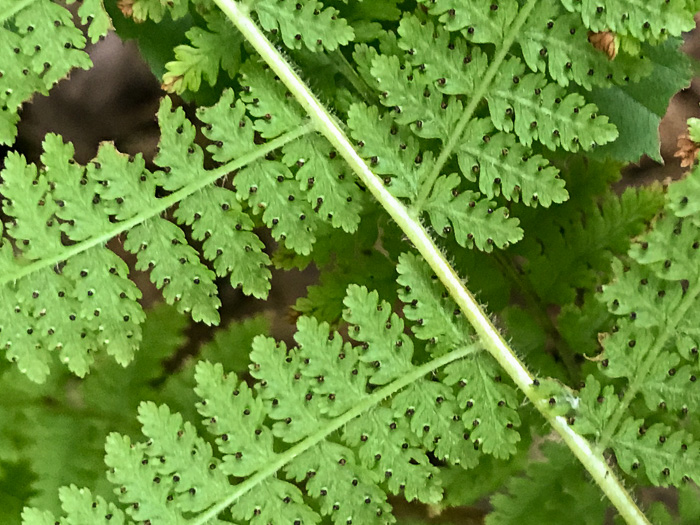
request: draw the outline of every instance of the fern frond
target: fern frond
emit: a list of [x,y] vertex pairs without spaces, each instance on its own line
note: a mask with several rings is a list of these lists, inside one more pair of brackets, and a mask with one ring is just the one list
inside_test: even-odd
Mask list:
[[441,295],[441,286],[432,276],[430,269],[413,254],[404,254],[400,257],[397,269],[399,276],[397,282],[404,287],[399,290],[399,298],[407,305],[404,309],[404,316],[415,323],[412,327],[413,332],[417,338],[429,342],[428,350],[432,356],[441,355],[462,344],[470,338],[471,329],[452,299]]
[[[460,39],[448,48],[447,54],[452,60],[444,61],[445,48],[450,39],[441,28],[436,29],[427,22],[423,27],[417,19],[404,18],[399,30],[405,35],[397,44],[407,51],[405,62],[416,65],[415,71],[396,56],[379,55],[372,62],[371,74],[377,79],[382,104],[397,109],[396,121],[401,124],[412,124],[411,129],[419,136],[447,141],[462,112],[462,102],[432,95],[433,91],[456,94],[471,95],[478,80],[485,72],[486,61],[477,47],[473,54]],[[525,65],[518,59],[512,58],[505,62],[494,82],[494,86],[486,95],[492,121],[497,129],[509,132],[514,131],[525,146],[529,146],[533,140],[538,140],[552,150],[559,146],[567,150],[577,151],[579,146],[587,151],[595,143],[602,144],[614,140],[617,134],[606,118],[596,119],[597,107],[587,104],[581,95],[567,94],[561,87],[550,83],[540,74],[525,74]],[[426,42],[419,44],[415,40],[427,38],[433,52],[426,51]],[[500,13],[504,10],[500,8],[495,12]]]
[[[522,239],[522,231],[518,226],[518,219],[509,218],[506,208],[496,208],[496,203],[482,198],[479,193],[470,191],[459,193],[460,179],[457,174],[438,177],[428,201],[422,207],[429,214],[432,225],[440,235],[447,235],[454,230],[456,238],[461,246],[470,247],[475,246],[480,250],[491,251],[493,246],[503,247]],[[422,165],[429,166],[433,156],[427,153],[424,158],[418,150],[418,145],[413,137],[399,132],[392,124],[389,115],[379,119],[379,126],[370,127],[369,122],[378,118],[378,110],[361,105],[355,105],[350,108],[349,125],[353,131],[353,136],[362,142],[361,155],[369,160],[379,174],[390,174],[395,176],[384,179],[393,195],[415,201],[428,172]],[[381,132],[388,131],[388,135]]]
[[[378,295],[359,287],[349,287],[344,318],[351,324],[350,335],[359,345],[346,342],[326,324],[304,316],[298,319],[295,349],[262,336],[253,339],[250,372],[257,382],[252,388],[219,365],[201,361],[196,368],[196,392],[203,401],[196,406],[208,431],[216,437],[216,450],[197,434],[194,427],[164,405],[141,403],[138,416],[148,442],[138,443],[114,433],[107,440],[108,479],[119,488],[118,499],[130,508],[125,512],[134,520],[156,523],[184,523],[188,519],[215,516],[210,509],[231,507],[232,518],[256,521],[273,517],[312,523],[320,521],[317,511],[338,523],[362,518],[364,523],[393,523],[385,493],[403,493],[407,498],[436,503],[442,498],[436,468],[428,462],[427,452],[449,463],[467,468],[476,464],[481,450],[502,457],[512,452],[519,420],[514,408],[519,404],[512,388],[500,380],[496,364],[473,344],[447,352],[447,339],[438,358],[421,365],[413,355],[413,340],[403,333],[403,322]],[[443,288],[433,283],[425,264],[413,255],[402,256],[402,284],[418,296],[404,307],[426,313],[426,322],[417,321],[416,332],[425,338],[423,327],[436,331],[435,315],[450,304],[442,298]],[[441,323],[446,333],[469,335],[468,326],[451,315]],[[90,504],[75,496],[63,509],[77,524],[83,507]],[[282,469],[305,490],[270,475]],[[464,365],[442,371],[438,368],[465,356],[470,356]],[[26,510],[24,523],[28,525],[39,520],[36,511]],[[248,479],[232,485],[228,476]],[[493,430],[487,438],[479,429],[487,427]],[[438,375],[432,380],[424,378],[431,371]],[[451,386],[463,379],[458,392]]]
[[648,429],[643,426],[643,420],[630,417],[623,422],[615,436],[615,444],[614,448],[617,461],[621,468],[630,475],[637,475],[641,465],[649,482],[656,486],[678,486],[691,479],[697,482],[700,477],[700,443],[694,440],[694,436],[683,430],[674,431],[673,427],[660,423],[654,424]]
[[604,53],[595,49],[588,39],[588,30],[577,14],[565,14],[560,0],[549,0],[540,4],[517,41],[522,51],[525,62],[532,71],[545,71],[562,86],[566,86],[572,81],[588,90],[597,86],[606,87],[614,84],[623,85],[630,82],[636,82],[650,74],[652,70],[649,58],[643,54],[630,54],[622,50],[612,60]]
[[[607,191],[601,196],[586,196],[581,186],[574,187],[578,199],[547,211],[550,220],[544,222],[538,210],[521,212],[523,230],[531,233],[521,243],[513,247],[513,253],[526,258],[522,270],[539,297],[547,304],[552,303],[563,305],[572,302],[577,289],[593,289],[604,282],[611,270],[610,254],[623,255],[630,246],[630,238],[641,233],[658,211],[664,199],[658,189],[626,190],[620,198]],[[569,173],[572,178],[580,178],[580,185],[589,185],[589,192],[595,184],[591,179],[596,171],[599,175],[605,170],[595,164],[588,168],[581,166],[572,166]],[[576,183],[570,179],[570,184]]]
[[493,198],[502,194],[504,198],[517,202],[521,200],[527,206],[541,205],[546,208],[555,203],[559,204],[568,200],[569,195],[557,169],[540,155],[533,155],[532,151],[517,141],[512,134],[495,131],[488,119],[472,120],[465,130],[464,139],[456,151],[461,172],[472,181],[478,177],[479,190],[488,197]]
[[169,1],[159,0],[122,0],[119,6],[125,16],[131,17],[137,22],[142,22],[148,19],[158,22],[162,20],[166,13],[174,20],[184,17],[188,14],[189,4],[189,0],[173,0]]
[[322,3],[316,0],[300,0],[296,2],[279,2],[275,0],[262,0],[251,3],[251,9],[255,11],[261,25],[265,30],[274,32],[278,30],[285,45],[291,49],[300,49],[302,42],[308,50],[314,51],[327,50],[331,51],[353,40],[354,32],[345,19],[338,16],[338,11],[331,7],[324,7]]
[[[19,119],[17,113],[23,103],[27,101],[36,93],[47,94],[53,85],[68,74],[74,67],[87,69],[93,64],[84,50],[86,40],[82,33],[73,23],[71,13],[64,7],[49,0],[37,0],[30,6],[23,6],[17,13],[10,2],[5,2],[0,13],[0,54],[3,58],[0,80],[0,144],[12,144],[16,135],[16,125]],[[100,3],[91,2],[80,7],[80,15],[84,17],[88,15],[95,17],[88,30],[92,40],[105,33],[109,19]]]
[[[496,86],[489,100],[490,114],[496,128],[505,131],[514,131],[522,143],[528,146],[536,139],[552,151],[558,147],[568,151],[589,150],[596,145],[613,141],[618,135],[617,131],[605,116],[598,117],[596,105],[586,104],[584,97],[575,93],[568,94],[555,84],[548,83],[542,75],[525,72],[525,66],[518,60],[510,59],[501,69],[495,82]],[[533,101],[532,92],[537,96]]]
[[[89,523],[97,525],[133,525],[132,521],[127,519],[124,512],[113,503],[109,503],[102,497],[93,495],[89,489],[81,488],[72,485],[68,487],[62,487],[59,491],[59,496],[64,510],[71,521],[77,523]],[[57,519],[48,511],[42,511],[35,508],[25,508],[22,513],[23,522],[36,525],[55,525]]]
[[165,64],[166,72],[163,76],[163,85],[168,91],[180,94],[187,90],[194,92],[198,91],[203,80],[211,86],[216,85],[220,68],[231,78],[235,78],[241,64],[241,38],[225,17],[216,11],[205,16],[207,28],[194,26],[185,33],[191,45],[181,44],[174,49],[175,59]]
[[[61,359],[76,373],[84,376],[92,361],[92,354],[104,348],[125,366],[138,346],[143,313],[136,301],[141,294],[128,279],[126,266],[114,253],[101,246],[111,238],[128,231],[123,247],[137,256],[137,268],[150,272],[151,279],[163,292],[165,298],[198,321],[217,324],[219,300],[214,278],[229,276],[233,285],[254,296],[264,297],[269,289],[269,258],[260,239],[252,231],[254,223],[245,207],[262,214],[274,237],[300,253],[309,254],[318,229],[328,224],[351,231],[357,228],[362,201],[359,189],[350,181],[343,181],[343,162],[332,159],[330,148],[322,139],[307,139],[301,146],[316,145],[300,159],[298,146],[285,151],[283,159],[291,165],[261,158],[310,131],[292,105],[283,104],[284,90],[258,66],[250,62],[243,68],[250,85],[247,105],[227,90],[215,106],[199,111],[214,159],[224,165],[209,171],[204,166],[204,151],[195,141],[196,130],[180,108],[173,110],[169,97],[163,100],[158,115],[162,135],[155,161],[163,170],[149,173],[140,155],[131,160],[105,144],[87,167],[78,166],[72,159],[73,149],[56,136],[46,136],[41,172],[15,153],[9,156],[2,174],[3,212],[13,220],[6,229],[2,263],[4,292],[23,299],[6,300],[2,305],[9,310],[2,323],[2,344],[21,369],[37,381],[43,381],[49,370],[50,350],[59,350]],[[210,186],[218,178],[244,166],[233,189]],[[189,244],[182,226],[190,227],[193,239],[203,241],[201,253]],[[180,204],[173,215],[181,227],[159,216],[173,204]],[[255,128],[271,140],[256,146]],[[156,198],[156,187],[171,194]],[[306,164],[319,169],[312,178]],[[272,107],[291,107],[285,114]],[[214,271],[210,270],[203,260],[211,261]],[[19,256],[12,257],[11,243]],[[268,117],[267,111],[274,111],[276,118]]]
[[[538,73],[526,73],[526,65],[516,57],[507,59],[494,74],[494,80],[483,92],[491,118],[472,118],[480,99],[471,100],[467,112],[460,98],[473,96],[481,78],[491,70],[486,54],[478,47],[448,33],[451,21],[459,18],[458,11],[481,12],[482,7],[462,5],[459,9],[448,2],[430,5],[437,13],[447,12],[441,19],[448,27],[406,15],[399,24],[397,45],[401,50],[381,54],[362,46],[356,48],[355,57],[364,68],[364,75],[380,94],[380,103],[393,109],[392,117],[380,116],[380,129],[363,123],[363,119],[372,119],[373,110],[351,107],[349,122],[354,138],[361,141],[360,153],[379,174],[399,175],[398,168],[403,165],[401,176],[390,178],[393,195],[408,198],[419,209],[427,212],[436,231],[446,234],[454,229],[459,245],[471,247],[472,239],[479,249],[490,250],[491,243],[501,248],[521,239],[516,219],[479,221],[465,205],[472,202],[484,211],[494,209],[494,204],[473,192],[461,192],[459,180],[441,176],[437,170],[455,147],[463,177],[470,182],[478,179],[479,189],[489,199],[502,194],[506,199],[547,206],[565,201],[568,195],[556,171],[542,156],[534,155],[531,148],[535,139],[551,149],[585,150],[614,139],[618,135],[605,116],[598,117],[596,106],[586,103],[581,95],[567,92]],[[401,131],[405,125],[420,139],[438,139],[448,145],[428,175],[412,167],[411,158],[417,164],[432,161],[432,155],[420,153],[421,145]],[[497,9],[485,9],[483,14],[488,20],[484,27],[500,27],[499,32],[512,21],[517,4],[495,5]],[[459,147],[454,139],[455,128],[463,138]],[[465,196],[454,199],[447,193],[452,190]],[[467,38],[478,32],[466,30]],[[497,211],[493,216],[504,217],[503,212]],[[395,136],[387,137],[386,130]]]
[[439,234],[445,235],[454,230],[455,239],[462,247],[469,247],[473,245],[482,250],[491,251],[494,246],[503,249],[520,240],[523,235],[518,218],[509,218],[509,211],[505,208],[494,209],[496,203],[480,198],[478,193],[467,191],[459,194],[460,177],[455,174],[438,178],[434,186],[430,197],[423,207],[429,215],[433,226]]
[[[104,0],[82,0],[81,4],[77,11],[79,17],[83,25],[89,25],[87,32],[90,41],[94,43],[106,35],[112,27],[112,22],[110,17],[107,13],[104,6]],[[73,4],[76,0],[68,0],[68,5]]]
[[[700,445],[692,430],[657,422],[665,412],[687,412],[700,406],[700,392],[696,385],[699,372],[697,360],[697,330],[695,322],[700,285],[698,281],[697,250],[700,246],[696,205],[698,169],[685,179],[671,186],[667,192],[665,213],[654,225],[630,250],[631,261],[614,263],[615,281],[604,287],[600,297],[617,320],[613,333],[602,339],[603,350],[599,365],[604,375],[622,380],[626,388],[619,401],[612,385],[601,387],[598,381],[589,379],[581,394],[581,405],[577,412],[583,417],[579,428],[579,415],[572,421],[574,427],[595,435],[601,448],[611,448],[623,470],[629,474],[645,473],[648,480],[655,485],[677,485],[685,478],[700,479]],[[632,402],[643,397],[644,404]]]
[[613,31],[620,34],[629,35],[640,40],[653,40],[664,39],[666,35],[677,36],[695,27],[693,6],[685,0],[671,0],[663,2],[640,4],[632,0],[624,0],[605,6],[601,10],[595,2],[589,2],[578,0],[560,0],[568,11],[580,13],[584,24],[593,31]]
[[489,4],[485,3],[466,4],[457,0],[421,0],[421,3],[429,3],[429,14],[438,16],[441,23],[450,31],[463,31],[473,43],[490,43],[503,41],[506,32],[510,27],[518,12],[519,7],[516,0],[503,0]]

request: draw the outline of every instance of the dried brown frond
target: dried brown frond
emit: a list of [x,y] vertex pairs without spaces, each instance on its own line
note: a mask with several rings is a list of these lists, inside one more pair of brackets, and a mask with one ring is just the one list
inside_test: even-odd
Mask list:
[[597,32],[588,31],[588,40],[593,46],[595,48],[605,53],[611,61],[617,56],[617,47],[615,34],[609,31]]
[[679,137],[677,143],[677,150],[673,156],[677,157],[681,159],[681,167],[692,167],[697,159],[700,151],[700,145],[692,140],[687,133],[685,133]]
[[133,8],[134,0],[118,0],[117,5],[118,9],[122,12],[125,17],[130,18],[133,16]]

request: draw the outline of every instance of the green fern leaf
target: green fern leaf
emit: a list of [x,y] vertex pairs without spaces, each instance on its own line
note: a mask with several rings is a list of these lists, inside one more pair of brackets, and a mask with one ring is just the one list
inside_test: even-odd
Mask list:
[[406,306],[404,310],[405,317],[415,323],[411,328],[417,338],[429,342],[428,350],[432,356],[436,356],[446,353],[469,340],[472,330],[452,299],[448,297],[443,297],[443,288],[436,280],[432,279],[432,272],[426,263],[413,254],[407,253],[401,255],[397,268],[399,275],[397,282],[404,288],[399,290],[399,297]]
[[521,200],[527,206],[541,205],[548,208],[552,203],[561,203],[567,200],[569,195],[557,169],[551,165],[541,155],[532,155],[530,150],[516,141],[513,135],[501,132],[494,133],[491,123],[486,119],[475,119],[470,122],[465,131],[464,138],[457,151],[459,165],[462,172],[473,181],[478,176],[479,190],[490,199],[501,194],[507,199],[517,202]]
[[241,100],[237,100],[233,90],[228,89],[223,92],[218,102],[210,108],[198,108],[197,116],[205,125],[202,131],[211,143],[207,148],[215,161],[225,163],[248,153],[255,149],[254,137],[255,131],[252,121],[246,113],[246,106]]
[[580,397],[575,418],[569,420],[569,424],[578,432],[582,435],[591,435],[596,438],[600,438],[600,429],[604,428],[605,424],[613,414],[619,405],[619,399],[615,393],[615,389],[613,385],[609,385],[602,387],[600,382],[591,374],[586,378],[585,385],[580,391]]
[[641,421],[630,417],[622,425],[614,437],[614,448],[618,463],[623,470],[630,474],[642,467],[650,482],[658,486],[680,485],[684,478],[696,481],[700,478],[700,442],[688,443],[693,438],[684,431],[673,432],[671,428],[661,423],[653,425],[649,428],[644,428]]
[[454,230],[456,240],[463,247],[476,246],[478,249],[489,252],[495,247],[503,248],[522,239],[523,231],[519,227],[519,220],[515,218],[509,218],[507,208],[495,208],[495,203],[481,198],[479,194],[471,191],[458,192],[459,181],[460,177],[454,173],[437,179],[425,208],[437,233],[445,235]]
[[476,356],[448,365],[445,369],[445,382],[449,385],[458,385],[457,402],[464,411],[461,417],[469,430],[464,437],[471,440],[479,449],[498,458],[507,458],[515,452],[520,436],[515,429],[520,423],[520,419],[514,409],[517,405],[517,395],[513,387],[503,382],[495,363],[485,356]]
[[125,16],[132,16],[135,22],[142,22],[150,19],[156,22],[160,22],[167,12],[173,20],[179,19],[188,14],[189,0],[173,0],[169,1],[163,0],[134,0],[127,4]]
[[437,503],[441,498],[442,492],[437,474],[437,468],[431,465],[424,453],[417,448],[419,441],[412,432],[405,417],[395,414],[393,410],[385,407],[377,407],[366,415],[361,421],[353,420],[345,428],[343,438],[348,445],[359,448],[358,457],[362,465],[384,475],[389,492],[396,494],[402,492],[408,501],[417,500],[427,503]]
[[203,166],[204,157],[202,149],[195,141],[196,129],[186,117],[183,108],[179,107],[173,111],[172,100],[168,97],[164,97],[161,102],[157,116],[161,130],[161,137],[158,148],[158,152],[153,161],[158,165],[164,167],[164,172],[156,172],[157,183],[168,191],[177,191],[192,181],[205,177],[205,170]]
[[[136,301],[142,294],[127,278],[127,266],[113,253],[103,248],[96,247],[73,257],[68,263],[56,267],[56,271],[46,268],[37,273],[31,283],[26,278],[13,285],[6,285],[6,293],[13,289],[20,300],[8,301],[7,306],[14,305],[14,315],[5,318],[2,339],[8,351],[8,358],[17,361],[19,367],[33,379],[42,382],[48,372],[49,355],[43,352],[55,349],[60,350],[60,360],[78,375],[84,376],[93,360],[92,352],[104,348],[124,366],[129,362],[140,341],[139,323],[143,320],[143,311]],[[102,232],[107,225],[106,215],[100,217],[102,202],[95,182],[84,177],[84,168],[75,165],[72,159],[72,146],[66,145],[56,135],[48,135],[45,142],[45,152],[42,158],[46,171],[39,174],[18,155],[9,156],[3,174],[2,194],[7,198],[5,210],[15,221],[9,232],[24,248],[24,256],[31,261],[55,256],[64,250],[60,237],[61,228],[71,240],[79,241]],[[7,273],[16,271],[22,266],[16,260],[8,262]],[[54,187],[54,195],[48,195],[50,185]],[[64,221],[60,225],[55,217]]]
[[163,289],[163,295],[170,304],[178,302],[178,311],[191,314],[195,321],[202,321],[208,324],[219,324],[219,315],[217,310],[221,303],[217,296],[217,289],[214,283],[214,273],[202,264],[195,249],[188,245],[183,231],[175,225],[163,219],[157,218],[148,221],[133,229],[124,243],[124,248],[137,255],[136,268],[140,270],[150,270],[150,277],[156,286]]
[[191,226],[193,239],[203,241],[202,255],[212,262],[217,276],[222,277],[229,276],[231,285],[235,288],[240,286],[245,294],[260,298],[266,297],[270,289],[270,258],[263,252],[264,244],[253,231],[254,223],[236,200],[236,195],[229,190],[211,186],[183,201],[173,215],[179,223]]
[[295,176],[301,190],[305,190],[307,200],[317,214],[331,223],[334,228],[342,228],[345,232],[352,233],[358,229],[362,207],[362,193],[350,174],[345,163],[337,157],[330,144],[318,135],[308,135],[286,145],[283,149],[283,162],[288,166],[297,165]]
[[300,49],[302,43],[311,51],[332,50],[349,43],[354,37],[354,31],[344,18],[338,17],[338,11],[331,7],[323,7],[322,3],[315,0],[301,0],[295,3],[291,2],[280,3],[274,0],[261,0],[253,3],[251,7],[257,14],[260,23],[265,30],[274,32],[279,31],[285,45],[291,49]]
[[[640,234],[659,209],[662,202],[662,194],[653,188],[636,191],[627,189],[620,198],[609,193],[593,199],[573,190],[579,197],[580,201],[566,203],[549,211],[549,218],[546,222],[536,209],[528,214],[521,212],[523,229],[531,234],[512,250],[527,260],[524,271],[539,296],[548,303],[563,304],[571,303],[577,289],[592,289],[602,283],[600,274],[609,275],[611,270],[610,252],[622,256],[630,246],[630,237]],[[571,177],[579,177],[582,184],[591,184],[590,179],[595,172],[601,173],[605,170],[598,163],[586,168],[582,167],[571,169]]]
[[344,304],[347,309],[344,316],[347,322],[354,325],[350,331],[351,336],[365,346],[365,350],[360,357],[361,361],[372,365],[376,370],[370,374],[372,383],[380,385],[387,383],[406,373],[412,366],[413,345],[411,340],[403,333],[404,329],[403,320],[391,311],[390,305],[385,302],[379,302],[378,294],[356,286],[350,285]]
[[636,82],[650,74],[652,69],[650,60],[646,56],[632,55],[621,52],[612,60],[604,53],[595,49],[588,41],[587,30],[577,14],[564,14],[560,0],[549,0],[539,5],[518,37],[517,41],[522,51],[524,60],[532,71],[547,71],[554,80],[564,87],[573,82],[588,90],[595,86],[621,85],[630,82]]
[[352,136],[358,143],[360,156],[368,160],[373,170],[379,175],[390,176],[384,178],[384,183],[390,186],[392,193],[398,197],[407,198],[412,201],[417,197],[422,179],[427,176],[428,168],[433,158],[431,152],[421,153],[415,137],[404,127],[397,126],[388,114],[380,115],[377,107],[355,104],[350,107],[348,114],[348,123]]
[[507,483],[508,493],[498,493],[490,499],[495,511],[486,517],[485,524],[490,525],[535,525],[560,522],[562,509],[567,509],[567,521],[579,525],[596,525],[605,521],[605,504],[597,497],[593,488],[584,475],[581,468],[561,444],[545,443],[540,451],[546,460],[532,463],[526,468],[524,477],[513,476]]
[[405,414],[410,415],[410,426],[413,433],[421,438],[422,447],[430,448],[434,447],[434,454],[443,461],[453,465],[459,465],[466,469],[475,467],[479,461],[478,446],[466,447],[464,441],[470,439],[470,434],[464,431],[465,424],[461,421],[462,411],[458,405],[453,391],[445,384],[423,379],[414,383],[395,396],[392,402],[392,407],[396,414]]
[[[103,497],[94,497],[89,489],[72,486],[60,488],[59,495],[68,523],[89,523],[97,525],[132,525],[132,521],[126,519],[124,512],[112,503],[108,503]],[[54,525],[59,521],[49,512],[31,508],[25,508],[22,513],[23,525]]]
[[429,3],[429,13],[438,16],[441,23],[450,31],[462,31],[473,43],[490,43],[503,41],[505,34],[518,12],[518,3],[514,0],[503,0],[489,4],[485,3],[465,4],[457,0],[440,0],[434,1],[421,0],[421,3]]
[[269,139],[279,136],[284,132],[296,128],[302,123],[303,115],[303,110],[296,102],[287,100],[287,90],[269,69],[263,68],[261,64],[249,60],[241,67],[241,73],[243,86],[242,100],[248,104],[248,110],[255,119],[255,130],[260,132],[263,138]]
[[[352,450],[337,443],[324,441],[312,450],[306,452],[288,466],[285,470],[288,476],[298,482],[306,481],[306,491],[311,497],[320,500],[320,510],[323,515],[332,516],[334,525],[345,525],[350,516],[354,523],[373,524],[389,524],[395,522],[383,491],[379,486],[381,478],[378,474],[359,465]],[[334,467],[342,464],[343,468]]]
[[[86,41],[81,31],[74,25],[71,14],[66,8],[49,0],[39,0],[32,3],[31,8],[26,6],[15,13],[11,27],[6,27],[5,12],[13,12],[15,7],[6,2],[0,15],[3,21],[0,31],[0,53],[3,57],[2,75],[0,79],[0,138],[0,144],[12,144],[16,135],[17,113],[22,104],[31,98],[35,92],[46,94],[51,87],[74,67],[88,69],[92,64],[87,54],[83,51]],[[101,8],[98,23],[103,21]]]
[[211,86],[215,85],[219,76],[219,69],[224,70],[230,78],[235,78],[241,64],[241,36],[221,13],[215,12],[205,17],[207,29],[195,26],[185,33],[191,45],[181,44],[174,49],[175,60],[165,64],[166,72],[163,76],[163,85],[167,87],[168,91],[180,94],[187,90],[194,92],[198,91],[203,79]]
[[7,229],[7,233],[23,246],[26,256],[30,259],[36,259],[52,255],[61,248],[59,225],[52,219],[58,209],[58,205],[52,201],[45,203],[45,197],[49,189],[49,182],[44,178],[38,177],[36,167],[32,165],[28,165],[24,157],[12,151],[5,160],[5,166],[2,172],[2,194],[4,198],[3,209],[7,215],[13,219],[12,225]]
[[[338,524],[361,517],[371,524],[393,523],[385,492],[405,494],[405,498],[437,503],[442,497],[437,468],[428,461],[427,451],[444,461],[468,467],[476,465],[479,449],[503,456],[517,440],[518,415],[510,409],[517,401],[511,388],[500,381],[496,367],[470,346],[457,352],[461,355],[472,354],[469,361],[430,380],[421,378],[428,369],[413,362],[413,341],[403,332],[403,322],[376,293],[351,285],[346,300],[345,320],[354,325],[349,334],[362,345],[346,343],[325,324],[304,316],[298,320],[297,347],[288,350],[284,344],[265,337],[254,338],[250,372],[257,382],[252,388],[233,375],[226,375],[221,364],[199,363],[195,373],[196,392],[203,400],[196,406],[208,431],[216,437],[216,451],[186,422],[166,406],[149,402],[140,404],[139,417],[147,442],[141,444],[114,433],[107,438],[108,479],[117,486],[120,503],[129,506],[127,513],[133,520],[182,524],[224,500],[233,488],[240,491],[234,500],[228,500],[232,518],[255,522],[273,519],[317,523],[321,519],[307,499],[317,499],[320,512]],[[403,256],[403,281],[428,295],[420,310],[449,307],[416,257]],[[450,386],[473,372],[478,394],[467,400],[462,389],[455,391]],[[306,481],[303,491],[282,479],[270,478],[272,463],[298,482]],[[86,510],[91,501],[75,496],[64,507],[68,515]],[[477,427],[491,426],[506,437],[483,439]],[[450,317],[448,334],[466,330],[466,326]],[[37,511],[27,510],[25,522],[38,517]],[[361,418],[346,416],[356,411],[359,402]],[[231,478],[248,478],[232,486]],[[374,386],[393,381],[379,390]]]
[[291,171],[281,162],[270,161],[263,163],[256,163],[247,167],[236,176],[237,198],[246,199],[253,208],[254,213],[262,213],[263,222],[270,228],[274,237],[279,240],[284,240],[286,246],[303,255],[309,254],[316,239],[315,232],[319,224],[319,219],[299,188]]
[[[525,73],[525,65],[516,59],[510,59],[500,69],[492,95],[488,98],[490,115],[496,128],[507,132],[514,131],[522,143],[528,147],[535,139],[551,150],[560,147],[568,151],[589,150],[597,145],[613,141],[617,138],[618,133],[614,125],[610,124],[607,117],[597,115],[597,107],[592,104],[586,104],[583,97],[575,93],[567,94],[557,84],[547,83],[543,75],[534,73]],[[537,98],[533,101],[531,93],[535,93]]]
[[463,110],[461,102],[454,100],[447,102],[437,95],[431,96],[430,88],[417,71],[412,71],[410,67],[402,64],[396,55],[379,55],[372,63],[371,74],[378,80],[378,87],[382,92],[381,102],[386,106],[396,108],[396,122],[400,124],[411,124],[412,131],[417,135],[423,138],[437,138],[446,141],[461,115]]
[[[112,22],[110,17],[106,11],[104,5],[104,0],[83,0],[78,10],[78,14],[83,25],[89,25],[87,33],[92,43],[96,42],[107,34],[112,27]],[[75,0],[68,0],[69,5],[75,2]]]
[[226,475],[219,467],[220,461],[212,456],[212,447],[198,436],[193,426],[183,422],[181,416],[171,413],[167,407],[143,402],[139,408],[139,420],[150,443],[132,443],[128,437],[113,433],[107,437],[105,462],[110,469],[108,479],[120,488],[120,501],[131,505],[130,515],[132,519],[142,521],[146,519],[160,522],[177,524],[186,522],[185,513],[200,512],[225,495],[229,485]]
[[397,32],[400,37],[397,44],[406,54],[404,59],[421,73],[420,77],[429,85],[445,95],[456,95],[474,92],[480,79],[485,74],[488,64],[488,59],[479,46],[469,46],[463,38],[451,38],[444,25],[435,25],[429,20],[422,21],[416,16],[405,16],[401,21]]
[[660,39],[666,35],[677,36],[696,27],[693,19],[694,11],[685,0],[670,0],[666,2],[639,4],[630,0],[624,0],[610,5],[606,5],[604,9],[598,9],[598,5],[593,2],[582,2],[574,0],[561,0],[562,4],[570,11],[580,13],[584,24],[593,31],[612,31],[634,37],[641,40]]
[[[700,391],[697,386],[696,329],[692,320],[696,318],[695,299],[699,292],[695,248],[700,246],[695,216],[691,214],[676,218],[673,212],[679,213],[679,196],[695,185],[697,170],[666,195],[667,211],[654,225],[653,229],[639,240],[630,251],[631,260],[612,264],[616,279],[603,288],[600,298],[617,320],[613,333],[602,337],[603,354],[598,358],[603,374],[625,382],[626,389],[620,400],[616,399],[616,387],[609,385],[601,389],[600,384],[589,377],[577,405],[574,427],[595,436],[603,446],[612,448],[622,469],[629,474],[644,472],[649,482],[655,485],[678,485],[684,477],[695,479],[700,475],[700,446],[692,432],[654,421],[662,411],[684,412],[700,407]],[[636,398],[642,398],[644,403],[632,404]],[[653,423],[646,429],[645,420]]]

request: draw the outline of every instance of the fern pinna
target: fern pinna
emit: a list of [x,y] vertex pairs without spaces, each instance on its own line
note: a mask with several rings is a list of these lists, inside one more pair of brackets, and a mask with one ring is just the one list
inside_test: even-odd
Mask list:
[[[649,522],[622,483],[679,487],[680,521],[697,519],[692,482],[700,481],[697,409],[698,344],[693,311],[697,307],[698,171],[663,191],[657,186],[614,194],[610,187],[619,177],[620,163],[659,154],[656,126],[671,95],[690,81],[690,62],[678,50],[680,34],[694,27],[695,0],[594,2],[566,0],[454,1],[178,0],[124,0],[114,3],[83,1],[76,12],[93,42],[113,26],[138,42],[146,56],[158,56],[157,35],[179,30],[181,39],[167,63],[153,63],[166,89],[198,105],[196,119],[166,95],[157,114],[161,137],[153,168],[105,143],[85,167],[73,161],[73,146],[48,133],[37,165],[11,150],[0,173],[3,221],[0,249],[0,344],[14,365],[3,368],[7,394],[0,407],[0,485],[5,493],[16,471],[36,476],[17,499],[24,523],[394,523],[389,494],[447,509],[493,495],[488,523],[559,523],[564,512],[583,523],[602,523],[608,504],[592,494],[591,477],[628,523]],[[13,143],[19,107],[36,92],[44,93],[72,67],[89,67],[84,38],[63,6],[48,0],[29,0],[0,7],[2,124],[0,142]],[[185,323],[170,310],[145,312],[123,256],[129,252],[175,310],[209,326],[220,323],[218,289],[226,282],[259,299],[270,291],[271,268],[320,267],[321,278],[295,306],[299,313],[293,345],[269,337],[264,321],[233,324],[211,352],[174,374],[161,364],[180,346]],[[70,448],[45,438],[60,430],[70,437],[86,424],[106,438],[107,482],[95,473],[103,467],[69,469],[71,480],[48,470],[46,444],[57,457],[70,457]],[[527,481],[515,477],[536,447],[548,461],[526,465]],[[665,507],[648,510],[656,521],[673,519]],[[120,377],[128,387],[122,403],[114,403]],[[83,379],[77,388],[55,359]],[[562,489],[558,502],[543,504],[543,495]],[[142,440],[129,412],[137,402]],[[277,242],[274,248],[264,246],[263,228]],[[471,292],[490,305],[490,317]],[[560,438],[543,445],[548,432]]]

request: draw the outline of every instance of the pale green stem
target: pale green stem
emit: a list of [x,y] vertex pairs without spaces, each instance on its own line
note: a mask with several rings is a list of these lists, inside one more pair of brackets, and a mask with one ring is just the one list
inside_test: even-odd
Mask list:
[[[306,111],[319,132],[323,134],[342,156],[363,183],[393,219],[431,267],[474,328],[483,345],[559,434],[627,522],[631,524],[650,524],[620,481],[608,466],[602,454],[593,451],[589,442],[571,429],[564,418],[551,413],[548,402],[533,384],[533,377],[518,358],[488,316],[465,286],[445,257],[419,222],[402,203],[389,192],[380,178],[375,175],[355,150],[339,124],[326,108],[322,105],[290,65],[270,42],[251,18],[248,8],[232,0],[214,0],[285,85]],[[275,472],[270,468],[267,476]],[[236,499],[228,498],[230,504]]]
[[329,422],[318,430],[278,456],[275,461],[269,463],[263,468],[240,484],[236,485],[234,491],[226,498],[192,521],[190,525],[203,525],[223,511],[238,499],[287,465],[295,458],[319,443],[331,434],[384,400],[390,397],[402,389],[438,369],[452,362],[462,358],[474,352],[474,346],[468,346],[453,351],[413,369],[407,374],[397,379],[362,399],[351,409]]
[[419,213],[429,196],[433,186],[443,167],[450,157],[460,141],[467,125],[471,120],[477,107],[485,96],[498,72],[521,28],[536,4],[538,0],[529,0],[520,10],[507,32],[501,46],[489,66],[483,78],[472,95],[461,117],[439,155],[429,174],[421,184],[420,192],[411,207]]
[[0,287],[48,267],[52,267],[78,254],[86,251],[93,247],[104,244],[111,239],[124,232],[132,229],[139,224],[151,218],[159,215],[174,205],[224,176],[245,166],[263,157],[269,153],[313,130],[312,126],[307,123],[261,146],[237,159],[208,172],[200,179],[163,198],[157,200],[154,206],[127,220],[116,223],[114,227],[96,236],[70,246],[50,257],[40,259],[0,275]]

